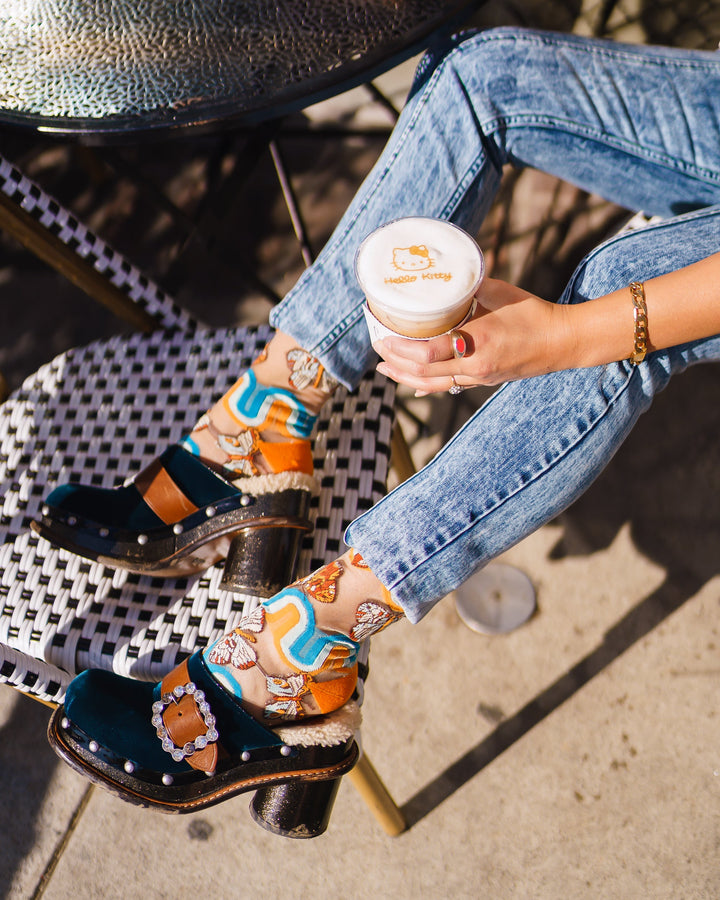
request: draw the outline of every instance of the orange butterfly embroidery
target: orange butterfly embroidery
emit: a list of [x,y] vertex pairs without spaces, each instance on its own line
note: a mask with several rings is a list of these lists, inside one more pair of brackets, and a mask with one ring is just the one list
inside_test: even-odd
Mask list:
[[266,344],[260,353],[253,362],[253,367],[258,363],[264,362],[268,357],[268,349],[270,345]]
[[369,567],[359,552],[353,550],[353,555],[351,558],[351,564],[355,567],[365,569],[369,569]]
[[337,581],[343,573],[342,564],[337,560],[305,578],[299,583],[302,589],[311,600],[316,600],[323,603],[329,603],[334,601],[337,593]]
[[290,370],[288,381],[296,390],[302,390],[308,387],[318,388],[324,392],[330,392],[336,383],[326,372],[322,364],[309,353],[301,349],[295,349],[287,352],[287,359]]
[[260,472],[253,460],[259,449],[258,432],[254,429],[248,429],[236,435],[217,434],[216,439],[218,446],[227,456],[224,466],[234,472],[238,472],[244,475],[256,475]]
[[275,699],[265,705],[265,716],[269,718],[281,717],[290,718],[297,718],[304,715],[301,697],[308,692],[308,676],[302,673],[286,676],[266,676],[266,686],[268,691]]

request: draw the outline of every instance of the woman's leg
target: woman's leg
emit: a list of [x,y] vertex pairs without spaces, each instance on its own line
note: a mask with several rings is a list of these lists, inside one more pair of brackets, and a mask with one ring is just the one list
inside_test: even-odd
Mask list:
[[190,434],[186,435],[180,442],[187,451],[206,462],[219,465],[233,478],[269,475],[287,471],[312,475],[313,463],[309,439],[321,407],[338,385],[325,371],[321,363],[299,347],[293,338],[277,332],[245,374],[199,420]]
[[[481,566],[556,516],[589,487],[617,450],[637,420],[672,375],[697,362],[720,359],[720,335],[708,339],[650,354],[637,368],[623,362],[597,368],[570,370],[503,385],[429,464],[350,525],[345,540],[357,549],[411,621],[417,621],[439,600]],[[708,256],[720,246],[720,207],[713,207],[611,239],[588,256],[574,274],[562,302],[581,302],[627,285],[633,280],[646,280]]]
[[355,691],[360,642],[403,616],[403,612],[357,552],[350,550],[338,559],[282,590],[272,598],[265,600],[238,624],[237,628],[202,653],[205,664],[214,677],[257,719],[275,721],[334,711],[345,703]]
[[[354,387],[374,356],[362,314],[362,295],[353,271],[354,255],[363,237],[379,224],[399,215],[428,215],[451,220],[473,232],[492,203],[505,163],[544,169],[633,208],[664,214],[720,203],[720,59],[717,54],[615,44],[558,34],[501,29],[466,38],[438,60],[427,57],[420,67],[412,93],[388,145],[317,260],[270,316],[280,335],[270,344],[266,362],[260,362],[203,418],[183,446],[205,462],[220,463],[233,477],[291,472],[308,475],[310,455],[307,440],[318,406],[338,381]],[[64,496],[52,499],[73,520],[97,504],[93,499]],[[295,366],[322,373],[310,392],[294,384]],[[146,510],[124,498],[119,515],[124,520],[129,506],[142,523],[158,524]],[[160,517],[174,525],[176,516],[167,508]],[[297,420],[301,427],[293,431],[287,424]],[[47,537],[61,542],[57,529]],[[178,510],[185,503],[175,491]]]
[[[331,777],[348,759],[343,745],[319,772],[315,746],[302,750],[282,746],[282,738],[258,725],[334,711],[346,702],[355,684],[358,642],[405,615],[414,622],[475,569],[558,514],[593,482],[652,399],[673,374],[696,362],[720,359],[720,336],[650,355],[637,368],[625,363],[568,371],[509,384],[499,389],[431,463],[351,525],[345,539],[356,549],[266,601],[239,622],[237,628],[154,687],[99,671],[82,673],[69,687],[64,711],[52,719],[51,742],[76,768],[134,802],[192,809],[256,786],[259,778],[293,781],[309,777]],[[569,284],[562,301],[581,302],[634,280],[651,278],[710,254],[720,243],[720,206],[615,238],[588,255]]]
[[[720,337],[652,354],[637,368],[625,362],[594,368],[565,371],[502,386],[427,466],[360,517],[347,529],[346,542],[355,549],[265,601],[229,634],[201,654],[208,670],[255,718],[277,720],[327,712],[342,705],[354,691],[359,641],[402,617],[416,621],[475,570],[560,513],[593,482],[671,375],[698,361],[720,359]],[[575,272],[562,302],[582,302],[638,279],[643,281],[707,256],[720,242],[720,205],[612,239],[589,255]]]
[[[363,236],[383,220],[407,213],[446,217],[473,231],[491,203],[504,163],[538,166],[619,201],[659,214],[720,202],[720,61],[716,54],[620,45],[563,35],[501,29],[464,39],[438,61],[427,58],[393,137],[319,258],[275,312],[277,356],[253,367],[270,380],[279,372],[288,379],[288,352],[305,354],[312,366],[352,385],[366,368],[371,350],[360,307],[362,300],[352,269],[353,254]],[[619,364],[596,371],[561,373],[504,387],[423,472],[394,492],[350,527],[347,542],[358,548],[413,621],[479,566],[562,509],[589,484],[670,373],[687,364],[689,353],[714,353],[713,341],[696,349],[664,353],[637,372]],[[567,299],[576,302],[686,264],[718,248],[715,211],[616,241],[591,256],[571,284]],[[233,457],[227,432],[217,421],[228,410],[224,399],[209,416],[212,426],[191,437],[199,453],[212,457],[202,441],[220,434],[223,454]],[[321,402],[321,389],[308,402]]]
[[[320,359],[346,383],[354,384],[368,365],[370,350],[360,311],[362,297],[352,269],[353,255],[363,236],[390,217],[412,213],[450,219],[472,231],[477,230],[494,197],[504,163],[540,168],[627,206],[666,216],[720,202],[720,63],[717,54],[621,45],[557,34],[501,29],[463,40],[435,66],[430,57],[421,65],[412,95],[389,145],[316,263],[273,314],[272,323],[294,335],[272,341],[266,362],[253,367],[261,384],[284,388],[298,395],[308,427],[335,383],[328,375],[296,383],[289,352],[322,372]],[[247,475],[273,470],[266,459],[275,448],[266,440],[264,456],[245,410],[233,409],[226,396],[201,422],[199,433],[185,444],[200,455]],[[279,466],[288,468],[284,444],[293,437],[306,438],[308,430],[288,433],[286,408],[262,426],[271,442],[280,443]]]
[[499,28],[459,40],[444,56],[422,60],[411,95],[387,146],[316,261],[272,313],[270,322],[323,362],[331,376],[352,388],[374,358],[362,314],[363,297],[353,271],[354,254],[363,238],[378,225],[402,215],[424,215],[450,220],[475,234],[494,198],[505,163],[549,172],[629,208],[665,216],[720,203],[720,54],[619,44],[567,35]]

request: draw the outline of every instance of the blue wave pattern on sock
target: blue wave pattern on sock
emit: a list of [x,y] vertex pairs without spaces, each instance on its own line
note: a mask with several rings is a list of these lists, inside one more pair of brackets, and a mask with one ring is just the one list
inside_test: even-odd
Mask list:
[[[309,439],[317,419],[292,392],[281,388],[268,387],[259,383],[253,371],[249,369],[223,399],[229,412],[238,421],[249,428],[258,428],[266,423],[270,416],[280,429],[286,429],[289,436],[302,439]],[[199,446],[190,433],[182,437],[178,442],[185,450],[198,457],[201,455]]]
[[205,649],[202,653],[203,660],[207,668],[215,679],[227,690],[238,699],[242,699],[242,689],[240,684],[235,677],[232,667],[225,664],[218,664],[211,661],[210,657],[210,653],[215,645]]
[[[277,644],[289,663],[297,670],[310,673],[320,671],[333,652],[339,653],[338,666],[349,667],[356,663],[360,645],[347,636],[335,633],[327,633],[317,627],[314,611],[310,601],[303,592],[295,588],[286,588],[271,598],[262,601],[273,631],[277,628],[285,628],[285,632],[276,637]],[[343,651],[347,654],[343,659]]]
[[301,401],[289,390],[273,387],[268,387],[259,383],[251,368],[243,376],[237,384],[227,396],[227,403],[239,420],[251,427],[259,427],[266,422],[276,403],[288,409],[285,424],[290,435],[297,438],[309,438],[317,417],[309,412]]
[[189,435],[184,435],[178,442],[183,448],[197,457],[201,455],[199,446],[193,438]]

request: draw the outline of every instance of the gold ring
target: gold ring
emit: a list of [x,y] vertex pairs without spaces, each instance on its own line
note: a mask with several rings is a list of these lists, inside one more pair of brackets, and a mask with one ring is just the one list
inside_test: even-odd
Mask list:
[[457,359],[461,359],[467,354],[467,342],[463,334],[456,330],[452,330],[450,334],[453,356]]

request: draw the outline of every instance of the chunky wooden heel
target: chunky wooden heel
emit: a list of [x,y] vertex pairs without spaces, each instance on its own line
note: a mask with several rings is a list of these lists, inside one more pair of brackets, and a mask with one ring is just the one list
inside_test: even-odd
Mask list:
[[254,820],[265,829],[282,836],[300,839],[317,837],[325,832],[328,826],[331,812],[341,779],[336,779],[325,781],[294,781],[257,791],[250,805],[250,811]]
[[264,527],[249,527],[237,533],[230,544],[221,581],[221,587],[226,590],[248,593],[261,597],[271,597],[294,580],[297,561],[304,535],[310,530],[309,523],[299,521],[295,524],[275,524]]

